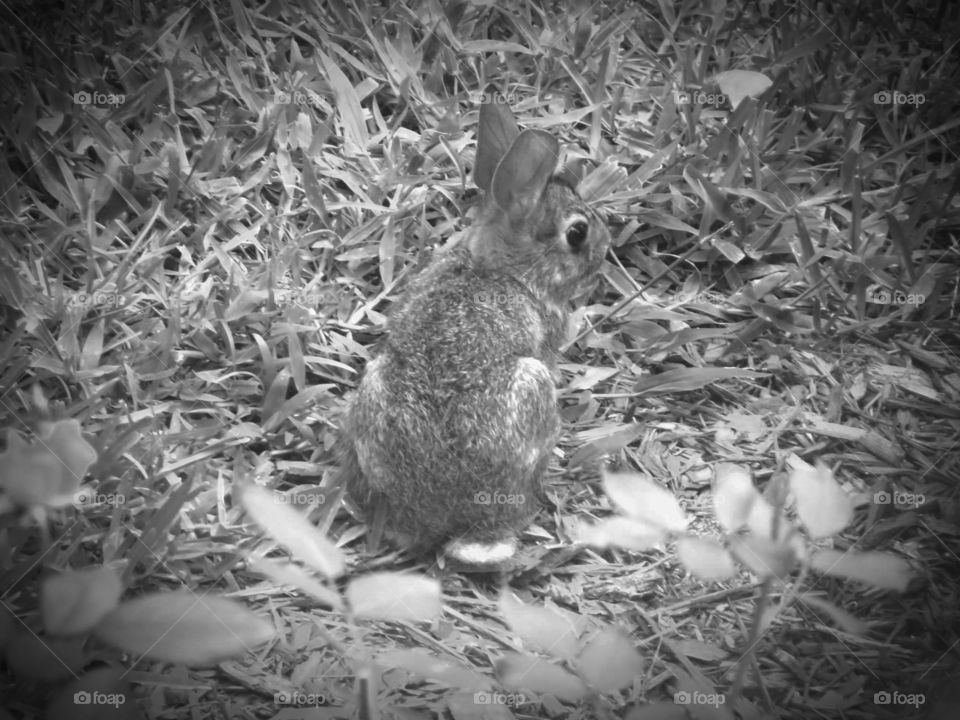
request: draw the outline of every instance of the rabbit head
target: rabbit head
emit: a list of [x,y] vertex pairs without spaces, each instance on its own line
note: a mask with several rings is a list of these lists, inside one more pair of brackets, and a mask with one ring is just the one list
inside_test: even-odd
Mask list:
[[595,211],[587,205],[563,176],[554,174],[558,162],[559,144],[556,138],[546,131],[535,129],[520,131],[511,112],[504,104],[484,103],[480,111],[477,155],[474,171],[475,182],[485,193],[483,206],[469,237],[469,250],[478,266],[512,274],[526,286],[534,296],[549,304],[562,306],[587,294],[595,287],[603,258],[610,243],[609,233]]

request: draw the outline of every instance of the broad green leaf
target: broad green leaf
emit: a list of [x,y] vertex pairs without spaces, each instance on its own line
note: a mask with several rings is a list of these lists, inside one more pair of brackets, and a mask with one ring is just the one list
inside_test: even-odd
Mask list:
[[615,547],[638,552],[654,549],[666,541],[667,535],[664,528],[645,521],[623,516],[614,516],[595,523],[580,522],[576,527],[576,534],[578,542],[598,548]]
[[43,505],[61,507],[73,503],[82,478],[97,458],[96,450],[82,437],[79,420],[71,419],[40,423],[37,441],[27,444],[12,428],[7,431],[7,448],[0,456],[0,486],[14,503],[25,506]]
[[823,549],[811,553],[810,564],[813,569],[827,575],[860,581],[879,588],[905,592],[915,574],[907,560],[897,556],[880,552],[869,552],[863,553],[845,552],[829,549]]
[[439,582],[431,578],[419,575],[389,572],[381,572],[361,576],[350,581],[346,589],[346,598],[355,615],[359,617],[398,621],[433,622],[439,617],[441,610],[441,590]]
[[679,539],[677,545],[678,557],[686,569],[701,580],[712,581],[725,579],[733,576],[736,570],[729,552],[723,547],[712,541],[699,538],[684,536]]
[[631,518],[642,520],[671,531],[680,532],[686,529],[688,521],[678,501],[672,492],[652,481],[646,474],[629,472],[615,472],[603,471],[604,489],[612,502]]
[[[775,511],[773,505],[763,496],[758,494],[751,506],[747,521],[747,528],[755,535],[761,538],[773,538]],[[782,511],[779,515],[779,536],[783,538],[787,529]]]
[[629,687],[643,672],[643,661],[630,639],[621,629],[612,626],[604,629],[585,646],[579,658],[580,671],[585,680],[593,687],[603,693],[612,693]]
[[854,635],[863,636],[867,635],[869,631],[869,625],[833,604],[818,597],[807,594],[802,594],[799,599],[805,604],[828,615],[833,622],[844,631]]
[[487,678],[469,668],[446,658],[442,658],[421,648],[397,649],[380,653],[376,659],[377,664],[387,669],[402,669],[424,680],[433,680],[453,688],[458,688],[470,691],[482,691],[490,688],[491,684]]
[[723,529],[729,533],[734,533],[741,529],[748,521],[753,504],[761,497],[753,484],[749,471],[741,466],[730,463],[722,463],[717,466],[714,485],[714,506],[717,519]]
[[796,507],[798,516],[813,538],[829,537],[843,530],[851,521],[853,514],[853,501],[835,480],[833,472],[819,460],[815,468],[795,455],[788,460],[791,466],[790,487],[796,499]]
[[289,551],[291,555],[331,579],[338,577],[344,572],[346,561],[342,552],[315,526],[307,519],[306,515],[287,505],[285,497],[250,483],[245,483],[235,486],[244,508],[253,520],[266,530],[269,536]]
[[762,578],[771,577],[782,579],[787,578],[797,564],[796,552],[792,544],[784,541],[773,541],[769,539],[752,536],[736,536],[731,539],[731,554],[756,575]]
[[249,567],[269,578],[278,585],[290,585],[320,601],[324,606],[339,611],[343,609],[343,605],[340,595],[334,590],[326,586],[299,566],[292,563],[274,560],[267,558],[258,558],[249,560]]
[[120,578],[110,566],[65,572],[45,579],[41,586],[41,609],[45,629],[49,632],[60,635],[69,635],[89,631],[109,612],[118,605],[123,589]]
[[182,663],[188,665],[207,665],[244,654],[272,639],[275,633],[272,623],[233,600],[208,595],[204,596],[188,591],[151,594],[122,604],[103,618],[93,633],[98,639],[131,654],[165,662]]
[[499,607],[510,629],[532,648],[570,661],[576,656],[578,649],[577,632],[572,622],[556,610],[546,607],[529,606],[523,603],[505,588],[500,596]]
[[588,689],[581,679],[556,665],[531,655],[524,655],[510,652],[496,662],[495,666],[497,678],[504,687],[513,690],[529,690],[533,692],[549,694],[567,702],[576,702],[588,694]]
[[758,72],[742,70],[730,70],[718,74],[715,79],[721,90],[730,100],[732,108],[736,109],[746,97],[757,97],[772,85],[772,80],[764,74]]

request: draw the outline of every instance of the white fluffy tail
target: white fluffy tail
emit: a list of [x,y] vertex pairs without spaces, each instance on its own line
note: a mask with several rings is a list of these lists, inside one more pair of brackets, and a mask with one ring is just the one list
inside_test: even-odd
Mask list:
[[513,557],[517,550],[517,542],[515,538],[492,543],[467,542],[462,540],[451,541],[445,548],[446,554],[464,563],[472,565],[492,565],[501,563]]

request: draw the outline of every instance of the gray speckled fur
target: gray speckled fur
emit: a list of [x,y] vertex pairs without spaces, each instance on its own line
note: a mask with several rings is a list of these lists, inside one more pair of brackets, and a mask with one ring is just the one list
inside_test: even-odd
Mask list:
[[[342,430],[357,470],[347,479],[350,495],[370,516],[378,503],[387,503],[386,530],[419,552],[457,539],[488,544],[514,536],[537,513],[541,482],[560,431],[553,376],[571,301],[593,288],[610,238],[604,226],[564,180],[546,175],[532,197],[508,199],[502,208],[489,187],[478,219],[458,245],[438,253],[429,266],[414,278],[389,316],[385,341],[350,399]],[[575,249],[566,241],[565,222],[579,216],[588,221],[587,239]],[[477,493],[514,497],[515,502],[482,503]],[[511,198],[501,173],[489,184],[500,185],[500,198]]]

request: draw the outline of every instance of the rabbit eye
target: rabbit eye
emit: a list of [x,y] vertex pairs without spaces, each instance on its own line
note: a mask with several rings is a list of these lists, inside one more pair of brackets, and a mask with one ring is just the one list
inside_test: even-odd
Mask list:
[[579,250],[586,240],[589,228],[587,222],[581,219],[579,219],[568,225],[565,231],[565,239],[568,244],[574,251]]

